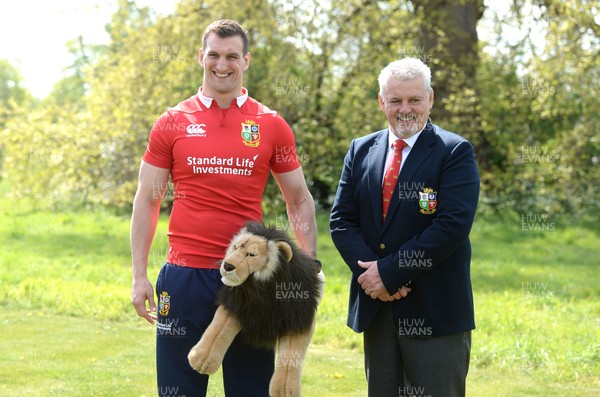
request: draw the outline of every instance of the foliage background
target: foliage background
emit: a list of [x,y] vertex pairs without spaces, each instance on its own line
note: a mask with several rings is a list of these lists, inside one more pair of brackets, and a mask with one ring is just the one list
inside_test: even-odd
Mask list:
[[[86,44],[81,36],[68,43],[74,61],[49,97],[37,101],[22,87],[19,72],[6,61],[0,62],[0,168],[11,198],[32,197],[47,207],[108,206],[128,211],[136,186],[137,170],[153,123],[162,112],[198,91],[202,74],[196,58],[204,25],[223,16],[240,21],[250,32],[252,64],[244,82],[253,96],[280,112],[295,130],[299,155],[312,191],[321,209],[328,210],[335,192],[343,157],[351,139],[386,127],[384,115],[379,111],[376,99],[378,71],[389,62],[405,55],[420,58],[432,67],[436,102],[431,116],[434,123],[467,137],[475,146],[483,182],[481,210],[490,211],[516,210],[519,214],[529,213],[588,217],[600,209],[596,186],[600,185],[600,144],[596,126],[600,109],[600,76],[598,6],[591,0],[514,0],[511,17],[502,19],[487,9],[494,33],[483,43],[478,37],[476,29],[487,8],[482,0],[441,1],[437,0],[398,2],[362,0],[332,2],[263,0],[251,2],[233,0],[226,9],[214,0],[201,1],[181,0],[174,14],[160,18],[131,1],[119,0],[119,8],[106,28],[112,41],[107,45]],[[272,182],[265,191],[265,210],[267,214],[283,204]],[[533,30],[544,32],[544,45],[533,44]],[[522,35],[510,37],[506,32],[517,26]]]

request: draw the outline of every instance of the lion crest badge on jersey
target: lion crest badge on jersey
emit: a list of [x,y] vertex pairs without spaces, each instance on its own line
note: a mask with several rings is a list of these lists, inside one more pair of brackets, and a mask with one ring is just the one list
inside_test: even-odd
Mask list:
[[160,315],[165,316],[166,316],[170,313],[169,312],[171,305],[170,301],[170,297],[166,291],[162,291],[159,297],[159,311]]
[[419,198],[420,196],[419,202],[420,212],[424,214],[432,214],[436,212],[437,202],[437,192],[430,188],[424,188],[423,192],[419,192]]
[[247,120],[243,123],[241,123],[242,128],[241,133],[243,140],[244,145],[251,147],[258,147],[260,143],[260,132],[259,127],[261,126],[254,121],[250,120]]

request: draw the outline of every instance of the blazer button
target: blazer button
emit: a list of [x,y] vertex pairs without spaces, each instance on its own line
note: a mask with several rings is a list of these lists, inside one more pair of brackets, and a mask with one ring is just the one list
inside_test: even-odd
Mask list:
[[381,243],[379,247],[380,247],[381,250],[385,249],[386,245],[385,247],[385,244]]

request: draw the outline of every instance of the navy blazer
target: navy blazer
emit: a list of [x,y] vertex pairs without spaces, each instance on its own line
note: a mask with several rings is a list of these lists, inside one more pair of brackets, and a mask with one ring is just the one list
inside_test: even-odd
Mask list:
[[[393,305],[393,312],[401,335],[418,337],[439,336],[471,330],[475,328],[470,269],[471,251],[469,236],[478,203],[480,181],[472,145],[462,137],[442,129],[428,121],[423,131],[411,149],[401,170],[385,221],[382,218],[382,186],[384,164],[388,146],[388,128],[352,141],[345,160],[330,219],[330,226],[333,242],[352,272],[347,325],[357,332],[362,332],[373,320],[382,304]],[[366,294],[356,280],[364,270],[358,266],[357,260],[377,262],[379,273],[388,292],[393,295],[399,288],[410,282],[411,291],[407,297],[390,303],[385,303]]]

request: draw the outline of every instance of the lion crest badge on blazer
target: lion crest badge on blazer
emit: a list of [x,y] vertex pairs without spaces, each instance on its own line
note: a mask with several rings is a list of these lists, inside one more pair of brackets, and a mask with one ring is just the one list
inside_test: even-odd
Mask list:
[[436,213],[437,201],[437,192],[430,188],[424,188],[422,192],[419,192],[419,198],[420,196],[419,202],[420,212],[427,215]]

